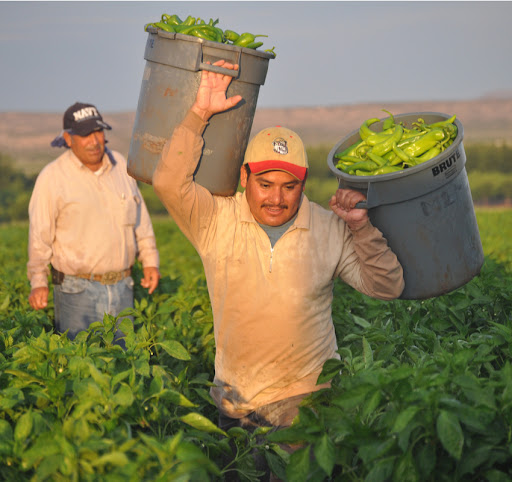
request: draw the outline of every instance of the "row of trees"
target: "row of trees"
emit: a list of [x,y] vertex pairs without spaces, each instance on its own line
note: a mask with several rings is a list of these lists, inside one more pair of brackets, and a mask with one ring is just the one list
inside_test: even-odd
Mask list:
[[[464,145],[467,159],[466,167],[472,194],[475,204],[511,204],[512,196],[512,146],[506,144],[486,143],[487,144]],[[19,220],[26,220],[28,216],[28,205],[36,176],[30,176],[17,169],[13,158],[0,153],[0,211],[0,222],[7,222]],[[307,148],[310,167],[310,172],[306,186],[306,193],[309,198],[325,206],[337,186],[337,180],[328,167],[326,160],[331,150],[331,146],[311,146]],[[147,204],[149,210],[152,215],[165,214],[165,209],[155,195],[151,186],[140,182],[140,187]]]

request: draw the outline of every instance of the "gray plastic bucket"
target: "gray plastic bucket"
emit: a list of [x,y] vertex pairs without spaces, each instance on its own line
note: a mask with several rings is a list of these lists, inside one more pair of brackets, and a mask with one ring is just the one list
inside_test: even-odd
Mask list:
[[[165,32],[150,26],[144,57],[146,61],[128,157],[128,173],[136,179],[150,184],[163,147],[194,102],[200,81],[201,69],[222,73],[234,77],[227,91],[227,96],[241,95],[243,99],[238,105],[228,111],[212,116],[204,134],[205,145],[194,180],[215,194],[230,195],[235,193],[238,185],[240,168],[250,135],[260,86],[264,84],[270,59],[275,58],[274,54],[205,40],[191,36]],[[239,71],[234,71],[207,64],[222,59],[239,65]]]
[[[465,166],[466,157],[463,145],[463,126],[457,119],[458,134],[452,145],[436,157],[417,166],[393,173],[375,176],[358,176],[346,174],[336,168],[335,154],[342,151],[360,139],[358,129],[339,142],[328,155],[328,166],[338,179],[340,187],[358,190],[366,194],[368,200],[359,207],[366,207],[371,221],[385,236],[391,248],[397,256],[404,270],[405,287],[400,299],[425,299],[445,294],[467,283],[479,273],[484,261],[484,257]],[[402,121],[408,128],[421,117],[427,124],[448,119],[449,115],[433,112],[417,112],[394,116],[397,122]],[[381,131],[383,121],[372,125],[372,130]]]

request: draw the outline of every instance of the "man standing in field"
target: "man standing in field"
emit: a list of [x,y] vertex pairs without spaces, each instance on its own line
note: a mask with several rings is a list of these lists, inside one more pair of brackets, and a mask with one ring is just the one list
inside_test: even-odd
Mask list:
[[142,264],[144,276],[140,284],[152,294],[159,282],[159,257],[151,221],[143,199],[135,180],[128,176],[126,162],[122,155],[107,148],[103,129],[111,130],[93,104],[75,103],[66,110],[63,121],[63,133],[52,141],[52,146],[70,148],[41,171],[36,181],[29,206],[30,219],[27,273],[31,284],[29,303],[36,310],[46,308],[48,301],[48,275],[50,262],[54,289],[55,327],[60,332],[68,331],[68,335],[72,340],[79,331],[86,330],[92,322],[101,321],[105,312],[115,316],[122,310],[133,305],[133,283],[131,269],[137,255]]
[[[204,142],[202,135],[213,115],[232,108],[242,99],[239,95],[227,99],[225,94],[232,77],[204,71],[195,102],[166,144],[153,177],[154,189],[180,228],[197,250],[203,262],[213,311],[216,350],[214,386],[210,392],[220,412],[219,424],[224,430],[237,425],[247,428],[262,426],[284,427],[289,425],[298,412],[298,404],[309,394],[330,385],[316,383],[326,359],[339,358],[331,310],[334,280],[338,277],[359,291],[375,298],[392,299],[401,295],[404,285],[402,268],[380,232],[370,224],[366,210],[353,207],[366,196],[356,191],[339,189],[330,202],[330,211],[310,202],[303,193],[308,170],[307,155],[299,135],[283,127],[265,129],[254,137],[248,146],[241,172],[241,185],[246,191],[230,197],[215,196],[193,180]],[[220,61],[214,64],[236,70],[239,66]]]

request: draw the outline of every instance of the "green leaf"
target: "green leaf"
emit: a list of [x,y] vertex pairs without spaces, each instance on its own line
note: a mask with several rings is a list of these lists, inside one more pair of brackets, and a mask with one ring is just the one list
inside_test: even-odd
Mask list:
[[129,464],[129,459],[123,452],[114,451],[113,452],[105,454],[91,462],[91,465],[95,467],[102,467],[108,464],[116,466],[123,466]]
[[21,415],[16,424],[14,432],[14,440],[16,441],[23,442],[30,434],[32,430],[33,426],[33,416],[31,410]]
[[358,325],[364,328],[369,328],[371,327],[371,323],[364,319],[356,315],[352,315],[353,321]]
[[0,440],[5,440],[12,441],[13,437],[13,431],[11,425],[5,420],[4,419],[0,419]]
[[0,311],[3,311],[7,309],[10,303],[10,296],[11,295],[7,294],[4,299],[0,306]]
[[366,482],[381,482],[389,480],[390,477],[393,471],[394,463],[396,458],[397,457],[394,456],[381,459],[374,465],[364,480]]
[[436,465],[437,460],[436,455],[435,443],[430,441],[426,441],[419,449],[416,458],[417,465],[420,472],[422,476],[423,480],[427,480],[434,469]]
[[409,450],[401,456],[396,465],[393,475],[393,480],[404,482],[417,482],[419,478],[412,456]]
[[321,384],[329,381],[333,378],[340,373],[343,366],[343,362],[338,359],[328,359],[324,364],[320,376],[318,377],[317,384]]
[[370,345],[365,337],[362,338],[363,350],[363,358],[365,366],[365,368],[369,368],[373,363],[373,353],[372,349]]
[[448,453],[457,460],[461,459],[464,441],[463,433],[457,416],[445,410],[441,410],[436,422],[437,434],[443,446]]
[[299,449],[292,453],[290,457],[290,461],[286,469],[286,474],[288,482],[305,482],[309,471],[310,465],[309,447],[304,447]]
[[191,401],[186,397],[182,394],[173,390],[169,389],[165,389],[159,394],[159,398],[172,403],[176,405],[187,407],[195,407],[198,405]]
[[324,433],[320,439],[315,443],[314,448],[314,453],[317,461],[319,465],[324,471],[330,477],[335,464],[335,446],[326,433]]
[[420,407],[412,405],[413,406],[409,406],[398,415],[393,426],[392,431],[398,433],[405,429],[409,423],[420,409]]
[[180,416],[180,420],[189,425],[201,431],[209,433],[217,433],[228,437],[227,433],[218,427],[212,422],[207,418],[200,414],[196,412],[191,412],[181,417]]
[[129,406],[133,403],[134,399],[134,395],[130,387],[126,384],[122,383],[120,387],[117,391],[112,398],[114,402],[118,405],[125,406]]
[[360,385],[355,387],[347,389],[340,395],[332,399],[332,404],[340,407],[346,409],[350,409],[355,407],[363,402],[370,391],[374,390],[374,387],[367,385]]
[[161,342],[155,344],[160,345],[166,352],[166,353],[175,358],[186,361],[191,359],[190,355],[182,344],[175,340],[169,340]]

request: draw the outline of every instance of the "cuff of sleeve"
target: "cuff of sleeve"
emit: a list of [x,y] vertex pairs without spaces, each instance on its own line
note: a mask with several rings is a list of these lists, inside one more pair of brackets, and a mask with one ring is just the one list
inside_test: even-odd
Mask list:
[[181,124],[181,126],[188,129],[196,134],[202,135],[208,124],[208,122],[206,122],[194,112],[191,110],[189,110],[186,115]]
[[351,229],[349,226],[349,230],[353,233],[353,235],[360,237],[360,236],[364,236],[370,233],[374,228],[374,227],[369,220],[366,224],[356,229]]
[[44,273],[39,273],[33,275],[30,280],[31,288],[32,289],[34,289],[42,287],[48,287],[48,279],[46,274]]

